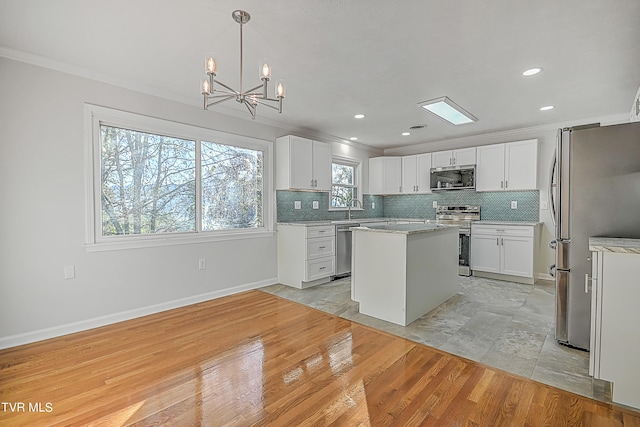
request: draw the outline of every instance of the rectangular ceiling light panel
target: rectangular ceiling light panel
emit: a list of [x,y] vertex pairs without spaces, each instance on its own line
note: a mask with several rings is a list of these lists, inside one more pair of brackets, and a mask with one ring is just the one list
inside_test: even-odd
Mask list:
[[417,105],[445,120],[455,125],[458,125],[470,123],[477,121],[478,119],[456,104],[447,97],[447,96],[422,102]]

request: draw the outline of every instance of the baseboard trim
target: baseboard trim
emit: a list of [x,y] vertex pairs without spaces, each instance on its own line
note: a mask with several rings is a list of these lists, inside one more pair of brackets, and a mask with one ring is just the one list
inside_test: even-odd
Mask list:
[[547,273],[536,273],[535,276],[536,279],[547,280],[551,281],[555,281],[554,277]]
[[278,283],[277,277],[264,280],[206,293],[130,310],[111,314],[53,327],[4,337],[0,337],[0,349],[4,349],[70,334],[128,320],[177,308],[202,302]]

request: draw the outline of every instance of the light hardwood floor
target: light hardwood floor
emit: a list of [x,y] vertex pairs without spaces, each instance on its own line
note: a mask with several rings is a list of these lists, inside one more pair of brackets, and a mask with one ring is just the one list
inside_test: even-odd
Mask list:
[[0,425],[93,425],[97,426],[150,425],[192,426],[261,425],[292,426],[310,425],[483,426],[562,426],[640,426],[640,413],[566,392],[343,319],[260,291],[252,291],[46,341],[0,351]]

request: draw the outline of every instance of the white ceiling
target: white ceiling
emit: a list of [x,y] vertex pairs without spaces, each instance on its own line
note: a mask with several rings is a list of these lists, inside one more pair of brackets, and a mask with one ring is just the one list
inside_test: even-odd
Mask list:
[[[273,69],[273,79],[284,78],[288,89],[283,114],[262,107],[256,120],[302,134],[344,139],[357,135],[359,143],[378,148],[403,146],[498,131],[628,113],[640,83],[640,0],[405,0],[399,1],[377,0],[106,0],[0,0],[0,55],[39,62],[194,105],[202,105],[199,83],[204,76],[204,56],[213,51],[218,63],[218,79],[233,87],[238,88],[239,28],[230,15],[235,8],[249,11],[252,20],[244,26],[245,87],[258,85],[258,61],[268,57]],[[417,108],[418,102],[446,95],[478,118],[477,123],[455,127]],[[244,107],[230,101],[213,109],[251,119]],[[520,73],[534,66],[544,67],[541,75],[525,78]],[[411,125],[426,124],[425,129],[401,136]],[[538,111],[544,105],[555,105],[552,111]],[[366,119],[353,119],[355,113],[366,113]]]

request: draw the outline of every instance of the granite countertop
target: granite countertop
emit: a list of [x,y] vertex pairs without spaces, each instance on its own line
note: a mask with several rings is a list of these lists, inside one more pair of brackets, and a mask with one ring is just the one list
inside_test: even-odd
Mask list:
[[488,225],[512,225],[516,226],[520,225],[527,226],[538,226],[542,224],[542,222],[538,222],[516,221],[510,221],[484,220],[480,220],[478,221],[474,221],[473,224]]
[[434,221],[432,220],[417,219],[415,218],[411,219],[393,218],[353,218],[350,220],[345,219],[341,220],[318,220],[282,222],[278,222],[278,224],[294,225],[299,226],[313,226],[332,225],[336,225],[352,223],[366,223],[377,222],[400,221],[414,221],[422,223],[426,221]]
[[596,237],[589,237],[589,248],[591,251],[610,252],[635,254],[640,254],[640,239],[620,238]]
[[408,235],[412,234],[443,231],[444,230],[454,228],[459,228],[456,226],[416,223],[414,224],[403,224],[381,225],[377,226],[355,227],[351,228],[352,231],[365,232],[378,232],[402,234]]

